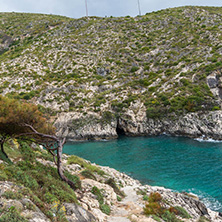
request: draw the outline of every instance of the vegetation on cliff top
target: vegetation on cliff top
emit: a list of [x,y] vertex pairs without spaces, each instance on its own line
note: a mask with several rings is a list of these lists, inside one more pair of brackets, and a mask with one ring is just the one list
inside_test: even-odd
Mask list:
[[163,10],[136,17],[104,18],[92,17],[88,18],[74,19],[59,16],[35,14],[15,13],[0,13],[1,64],[0,71],[0,92],[5,95],[16,98],[31,100],[54,111],[80,111],[84,112],[112,110],[117,113],[128,107],[132,101],[140,100],[147,108],[147,116],[152,117],[160,116],[167,112],[171,113],[175,112],[180,114],[200,110],[210,110],[218,108],[218,102],[213,96],[206,82],[206,77],[214,71],[218,71],[220,77],[222,65],[221,56],[222,52],[221,37],[222,8],[212,7],[193,7],[189,6]]

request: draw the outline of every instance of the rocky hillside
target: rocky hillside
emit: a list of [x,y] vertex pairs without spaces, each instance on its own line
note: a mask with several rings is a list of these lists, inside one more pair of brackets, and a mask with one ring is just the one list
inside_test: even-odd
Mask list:
[[76,156],[71,156],[63,155],[63,168],[67,177],[75,183],[75,190],[73,190],[64,182],[60,180],[51,155],[45,150],[33,143],[29,143],[19,140],[14,140],[7,143],[5,149],[11,160],[5,159],[0,150],[0,184],[0,222],[51,222],[121,222],[153,222],[157,221],[180,222],[221,222],[222,220],[219,214],[206,208],[204,204],[199,201],[197,197],[186,193],[182,194],[173,192],[169,190],[159,187],[153,187],[146,185],[142,185],[137,181],[122,173],[108,167],[102,167],[91,163]]
[[[132,135],[158,134],[167,131],[173,134],[186,134],[186,130],[179,126],[174,130],[168,130],[168,125],[174,125],[173,120],[180,118],[184,125],[196,133],[191,136],[208,135],[216,123],[207,122],[205,127],[195,123],[191,126],[182,120],[191,113],[198,112],[197,116],[202,119],[203,112],[215,111],[221,109],[222,65],[222,46],[221,39],[222,9],[214,7],[181,7],[159,11],[136,17],[102,18],[95,17],[75,19],[65,17],[49,15],[17,13],[0,13],[0,92],[4,95],[37,103],[41,109],[57,117],[56,126],[60,126],[58,130],[61,135],[74,139],[111,138],[122,132]],[[150,126],[150,120],[154,126],[160,126],[154,133],[146,125]],[[220,139],[222,138],[222,132],[218,132]],[[212,133],[214,138],[218,137]],[[156,120],[161,121],[160,125]]]

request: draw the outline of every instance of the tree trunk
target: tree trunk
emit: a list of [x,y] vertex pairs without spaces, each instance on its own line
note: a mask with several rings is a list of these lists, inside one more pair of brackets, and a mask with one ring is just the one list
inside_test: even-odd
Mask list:
[[77,188],[75,184],[64,175],[62,167],[62,155],[63,145],[61,141],[58,142],[57,157],[57,167],[58,173],[61,179],[67,183],[68,183],[71,188],[75,190]]
[[1,150],[3,154],[4,154],[7,159],[9,159],[9,157],[8,156],[4,150],[4,142],[1,142]]

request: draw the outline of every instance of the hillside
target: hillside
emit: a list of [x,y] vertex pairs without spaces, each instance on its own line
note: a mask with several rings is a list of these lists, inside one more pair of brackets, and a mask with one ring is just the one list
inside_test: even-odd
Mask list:
[[[65,17],[49,15],[17,13],[0,13],[0,36],[1,42],[0,92],[4,95],[30,101],[40,105],[41,109],[59,118],[61,112],[75,113],[69,118],[72,122],[74,117],[91,115],[85,121],[77,121],[77,125],[83,126],[88,122],[99,122],[104,129],[104,122],[111,123],[113,130],[114,128],[129,134],[135,134],[132,130],[125,128],[120,118],[123,117],[125,122],[129,120],[136,122],[130,113],[132,109],[136,116],[137,109],[143,110],[141,123],[151,119],[161,120],[167,116],[172,119],[197,111],[205,112],[219,110],[221,105],[221,73],[222,63],[221,59],[222,51],[221,39],[222,9],[214,7],[180,7],[155,12],[133,18],[128,16],[117,18],[102,18],[96,17],[73,19]],[[145,130],[140,132],[137,126],[136,134],[151,134]],[[117,133],[110,132],[107,137],[115,137]],[[163,132],[167,128],[164,124],[159,131]],[[64,121],[60,121],[57,125],[64,125]],[[204,134],[198,132],[197,135]],[[116,123],[112,124],[113,119]]]

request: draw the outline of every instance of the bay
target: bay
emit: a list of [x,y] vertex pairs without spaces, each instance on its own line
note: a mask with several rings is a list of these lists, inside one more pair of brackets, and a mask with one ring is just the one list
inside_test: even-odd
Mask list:
[[199,196],[206,206],[213,210],[222,212],[222,143],[197,141],[189,138],[164,136],[152,137],[127,137],[123,136],[118,139],[109,141],[88,142],[74,143],[67,143],[64,147],[64,153],[76,155],[89,160],[99,165],[108,166],[125,173],[136,179],[140,180],[143,184],[147,184],[155,186],[162,186],[177,191],[181,192],[183,191],[193,193]]

